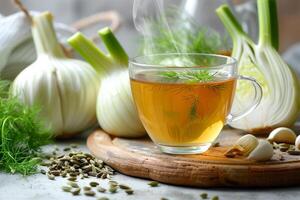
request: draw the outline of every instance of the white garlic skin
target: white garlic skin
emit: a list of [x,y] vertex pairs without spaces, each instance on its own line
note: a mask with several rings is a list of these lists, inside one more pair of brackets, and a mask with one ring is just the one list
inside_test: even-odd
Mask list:
[[27,105],[32,106],[36,105],[41,107],[40,117],[41,117],[53,132],[55,136],[62,137],[68,137],[84,130],[92,125],[96,122],[96,111],[95,113],[97,91],[99,87],[99,79],[95,70],[88,64],[83,61],[65,58],[56,58],[43,54],[38,56],[37,60],[33,64],[29,66],[18,75],[12,85],[12,93]]
[[240,138],[239,139],[235,144],[236,145],[238,145],[242,147],[243,148],[244,148],[243,154],[244,156],[248,156],[257,146],[259,142],[257,138],[254,136],[250,134],[246,134],[248,135],[245,135]]
[[267,139],[268,140],[271,142],[282,143],[294,144],[296,139],[296,135],[293,130],[290,129],[285,127],[279,127],[281,128],[277,128],[272,131]]
[[99,123],[103,130],[114,136],[125,137],[129,138],[140,137],[146,135],[146,132],[139,118],[137,110],[133,100],[130,84],[129,75],[127,69],[122,69],[114,72],[102,80],[98,95],[97,102],[97,118]]
[[273,156],[274,152],[273,147],[268,141],[264,140],[259,140],[259,142],[256,148],[249,154],[248,159],[257,161],[259,162],[266,161],[270,160]]
[[297,137],[295,143],[295,149],[299,151],[300,149],[300,135],[298,136]]

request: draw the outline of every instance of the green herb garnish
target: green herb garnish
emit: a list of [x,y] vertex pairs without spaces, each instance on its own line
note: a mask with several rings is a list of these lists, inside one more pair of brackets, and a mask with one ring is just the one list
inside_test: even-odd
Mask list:
[[45,128],[43,123],[38,118],[39,109],[35,108],[30,108],[22,104],[15,98],[10,96],[8,90],[8,83],[5,81],[0,81],[0,94],[1,92],[0,101],[0,170],[12,173],[19,173],[26,175],[36,172],[37,166],[41,161],[37,154],[39,151],[41,146],[47,144],[50,140],[49,135],[51,135],[49,131]]
[[199,97],[195,97],[195,98],[190,109],[189,114],[191,120],[193,120],[197,118],[198,116],[197,109],[199,102]]
[[163,72],[160,72],[159,75],[164,79],[168,81],[182,81],[190,83],[194,83],[208,81],[212,81],[215,74],[212,74],[207,71],[184,71],[180,72],[172,71],[167,71]]
[[175,52],[180,53],[184,52],[205,53],[217,53],[221,50],[228,49],[228,37],[221,37],[219,33],[211,29],[201,26],[194,22],[192,18],[187,16],[180,19],[176,16],[177,11],[175,9],[168,14],[171,15],[168,19],[169,25],[172,25],[171,28],[162,23],[161,24],[162,20],[149,20],[145,23],[150,27],[149,30],[153,30],[153,32],[148,33],[143,42],[142,51],[145,55],[161,53],[173,53]]

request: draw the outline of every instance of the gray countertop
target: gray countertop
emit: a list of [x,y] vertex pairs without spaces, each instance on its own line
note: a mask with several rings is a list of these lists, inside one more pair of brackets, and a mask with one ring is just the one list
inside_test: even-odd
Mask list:
[[[120,190],[114,194],[107,192],[103,194],[98,192],[96,197],[107,197],[111,200],[122,200],[126,199],[139,200],[159,200],[163,197],[167,198],[170,200],[200,200],[200,194],[205,192],[211,197],[217,195],[220,200],[293,200],[300,199],[300,187],[277,188],[257,189],[242,189],[220,188],[208,189],[192,188],[160,184],[159,187],[151,187],[147,184],[151,180],[147,180],[131,177],[118,173],[111,178],[120,183],[128,185],[132,187],[134,191],[134,195],[127,195],[124,191]],[[40,174],[24,177],[20,175],[13,175],[4,173],[0,173],[0,200],[51,200],[56,199],[65,200],[72,199],[76,200],[91,199],[96,199],[98,198],[88,197],[83,195],[73,196],[69,193],[66,193],[62,191],[61,187],[67,183],[67,180],[59,177],[52,181],[47,178],[47,176]],[[45,149],[46,152],[57,147],[62,150],[65,147],[72,143],[80,144],[78,150],[89,152],[85,145],[86,138],[84,136],[70,141],[59,141],[52,145],[47,146]],[[78,183],[81,187],[88,185],[89,181],[97,180],[93,178],[79,180]],[[108,180],[98,180],[101,186],[107,188],[108,186]]]

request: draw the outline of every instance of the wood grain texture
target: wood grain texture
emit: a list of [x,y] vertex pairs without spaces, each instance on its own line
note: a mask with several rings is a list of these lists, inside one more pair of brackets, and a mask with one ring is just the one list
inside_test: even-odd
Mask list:
[[271,161],[259,163],[239,158],[227,158],[223,156],[229,145],[233,144],[237,138],[241,135],[241,132],[232,129],[228,129],[223,131],[219,140],[222,142],[220,147],[214,147],[203,154],[195,155],[170,155],[161,153],[155,145],[151,142],[149,138],[131,140],[133,139],[112,138],[107,134],[99,129],[90,135],[87,141],[87,145],[91,152],[97,157],[103,160],[119,172],[127,175],[155,180],[160,182],[178,185],[200,187],[265,187],[284,186],[299,185],[300,181],[300,156],[291,156],[284,153],[285,160],[280,161],[279,156],[279,152],[276,152]]

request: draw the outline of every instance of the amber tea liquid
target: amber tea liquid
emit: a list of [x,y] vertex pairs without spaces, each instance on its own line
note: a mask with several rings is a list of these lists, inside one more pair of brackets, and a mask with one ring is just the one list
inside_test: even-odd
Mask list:
[[210,81],[195,83],[178,81],[174,82],[160,80],[154,72],[137,74],[131,80],[132,91],[139,114],[141,120],[151,139],[157,144],[171,147],[175,146],[179,147],[210,144],[215,140],[226,122],[226,118],[230,112],[236,85],[236,79],[227,77],[217,76]]

